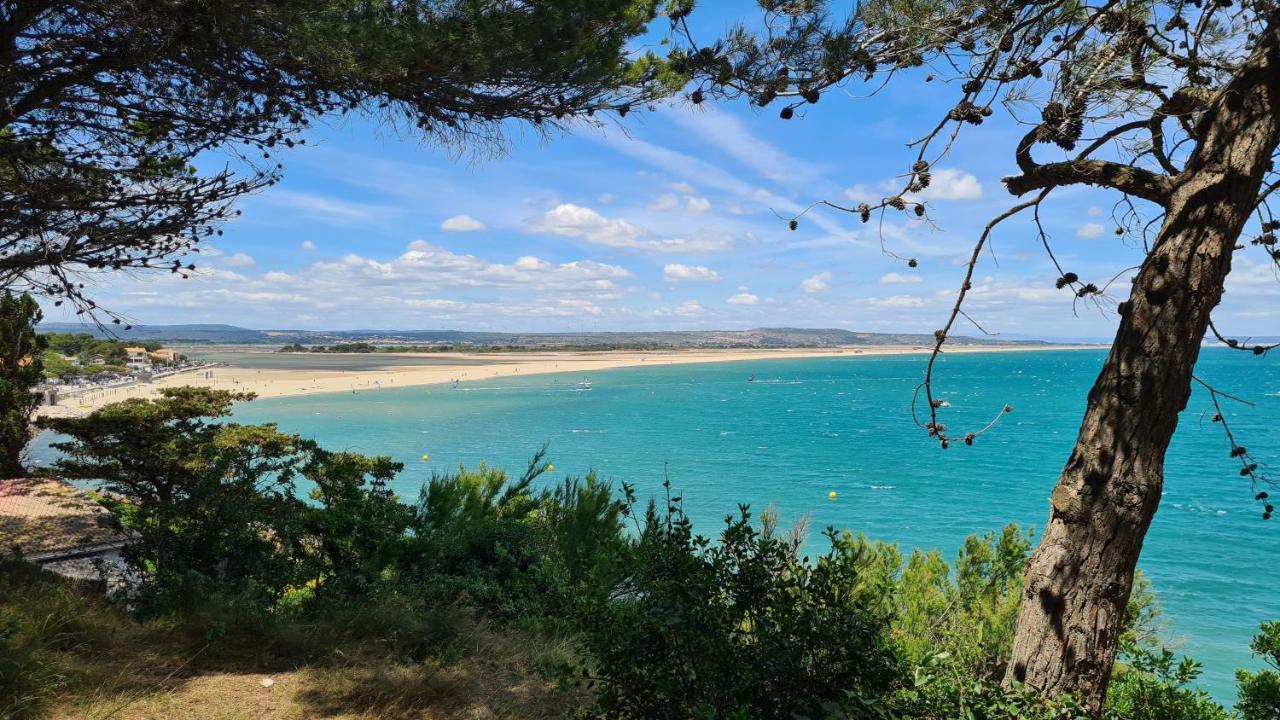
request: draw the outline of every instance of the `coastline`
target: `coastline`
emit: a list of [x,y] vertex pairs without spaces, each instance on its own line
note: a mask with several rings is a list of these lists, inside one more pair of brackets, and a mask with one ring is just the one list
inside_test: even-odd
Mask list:
[[[56,406],[41,407],[39,415],[61,417],[83,416],[107,404],[131,398],[156,398],[162,388],[190,385],[254,393],[261,399],[347,392],[361,393],[390,388],[411,387],[555,373],[594,372],[619,368],[825,357],[867,357],[924,354],[930,349],[918,346],[853,346],[832,348],[733,349],[574,352],[560,351],[536,351],[486,354],[448,353],[412,355],[408,357],[430,357],[441,362],[429,365],[396,365],[408,355],[395,353],[358,353],[360,360],[385,360],[385,366],[359,369],[249,368],[232,364],[170,375],[152,382],[65,394]],[[954,347],[946,351],[952,354],[1102,349],[1093,345],[973,345]]]

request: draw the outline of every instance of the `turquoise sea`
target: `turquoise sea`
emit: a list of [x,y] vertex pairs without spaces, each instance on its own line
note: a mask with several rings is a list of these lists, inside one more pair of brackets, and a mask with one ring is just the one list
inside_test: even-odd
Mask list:
[[[1048,515],[1047,497],[1073,443],[1088,389],[1106,355],[1099,350],[954,355],[941,360],[938,389],[951,404],[944,419],[952,429],[980,426],[1008,402],[1016,409],[973,446],[941,450],[913,425],[909,410],[912,389],[922,375],[923,356],[793,359],[622,369],[590,374],[590,390],[579,373],[463,383],[460,387],[422,387],[255,401],[236,410],[237,421],[272,421],[330,447],[392,456],[406,464],[396,489],[409,498],[432,472],[483,461],[519,472],[537,447],[548,443],[556,477],[595,469],[607,478],[634,483],[642,496],[658,493],[665,472],[700,531],[711,535],[743,501],[758,510],[775,503],[785,520],[811,515],[811,550],[824,541],[817,532],[830,524],[912,548],[939,548],[950,558],[966,535],[1000,528],[1009,521],[1038,527]],[[1196,392],[1183,416],[1167,462],[1166,492],[1140,561],[1165,609],[1165,631],[1178,649],[1204,662],[1203,686],[1222,702],[1234,702],[1234,667],[1256,667],[1247,645],[1260,620],[1280,619],[1274,562],[1280,555],[1280,522],[1265,522],[1212,414],[1206,393]],[[1211,348],[1203,353],[1198,374],[1226,391],[1257,403],[1225,408],[1238,438],[1266,461],[1280,426],[1280,364],[1243,353]]]

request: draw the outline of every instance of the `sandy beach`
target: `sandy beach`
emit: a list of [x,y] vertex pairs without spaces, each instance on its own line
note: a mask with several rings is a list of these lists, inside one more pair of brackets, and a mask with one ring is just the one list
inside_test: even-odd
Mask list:
[[[40,414],[48,416],[73,416],[86,414],[108,403],[134,398],[156,398],[162,388],[191,385],[253,393],[262,398],[345,392],[376,392],[382,389],[555,373],[589,373],[614,368],[793,358],[902,355],[927,353],[927,348],[899,346],[868,346],[839,348],[567,352],[549,351],[482,354],[440,353],[430,355],[435,365],[405,365],[405,358],[415,355],[390,353],[358,354],[367,367],[355,370],[313,369],[258,369],[229,365],[175,374],[147,383],[137,383],[121,387],[64,393],[57,406],[42,407]],[[1038,346],[976,345],[947,349],[948,354],[1050,350],[1096,349],[1096,346]]]

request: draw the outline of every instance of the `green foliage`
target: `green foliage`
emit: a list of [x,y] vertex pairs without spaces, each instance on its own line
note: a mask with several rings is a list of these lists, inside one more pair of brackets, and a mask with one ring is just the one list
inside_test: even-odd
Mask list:
[[728,519],[717,544],[694,534],[676,499],[668,500],[665,513],[649,506],[627,580],[612,596],[593,603],[583,622],[584,642],[594,664],[584,670],[598,690],[594,716],[613,718],[784,718],[824,716],[846,709],[875,707],[873,699],[886,692],[903,668],[888,638],[888,617],[863,593],[849,591],[861,582],[863,555],[851,552],[830,552],[812,565],[797,557],[795,545],[776,533],[753,528],[746,508]]
[[17,477],[24,475],[22,454],[32,435],[31,416],[39,401],[31,391],[43,378],[43,358],[47,342],[35,332],[35,327],[43,317],[38,305],[30,295],[15,295],[5,291],[0,297],[0,478]]
[[[135,601],[143,610],[158,611],[191,606],[213,593],[256,607],[273,607],[282,601],[288,589],[312,580],[323,591],[347,594],[377,578],[408,516],[384,487],[400,466],[388,459],[322,451],[311,441],[277,431],[276,426],[209,422],[227,415],[233,402],[252,399],[251,395],[201,388],[164,388],[158,400],[131,399],[103,407],[85,418],[46,419],[41,424],[70,438],[54,445],[65,454],[55,468],[66,477],[102,481],[102,500],[138,539],[124,549],[125,559],[141,578]],[[298,480],[313,482],[319,507],[306,505],[297,495]]]
[[412,519],[411,510],[399,502],[387,484],[403,467],[385,457],[369,457],[349,452],[335,453],[314,449],[301,475],[315,484],[309,496],[321,505],[310,510],[304,522],[307,534],[316,539],[326,562],[321,565],[326,589],[346,598],[357,597],[371,590],[395,562],[402,547],[404,534]]
[[1107,693],[1106,716],[1109,720],[1227,720],[1233,716],[1224,708],[1216,703],[1202,690],[1195,689],[1189,686],[1200,674],[1200,664],[1190,658],[1177,659],[1172,652],[1166,649],[1155,651],[1129,647],[1125,652],[1123,662],[1118,664]]
[[1251,649],[1255,655],[1261,657],[1269,667],[1256,672],[1237,670],[1236,675],[1239,688],[1239,699],[1236,708],[1245,720],[1277,720],[1280,716],[1280,620],[1262,624],[1260,633],[1253,638]]
[[940,653],[927,658],[915,667],[908,684],[898,690],[892,701],[896,716],[916,720],[1043,720],[1089,720],[1089,715],[1077,701],[1070,697],[1051,698],[1023,687],[1003,688],[997,680],[968,677],[954,672],[948,653]]
[[482,465],[476,470],[459,469],[456,473],[434,475],[422,491],[412,524],[412,539],[401,568],[417,590],[443,601],[468,603],[505,618],[572,615],[586,598],[607,595],[629,546],[622,532],[621,508],[610,487],[591,472],[584,480],[568,479],[553,488],[535,491],[532,484],[549,469],[543,449],[537,452],[521,477],[511,482],[505,472]]
[[161,349],[163,344],[153,341],[126,341],[110,338],[101,338],[89,333],[45,333],[48,344],[48,349],[64,356],[76,357],[83,363],[88,363],[93,357],[102,357],[104,365],[125,366],[127,359],[126,347],[134,346],[142,347],[151,352]]

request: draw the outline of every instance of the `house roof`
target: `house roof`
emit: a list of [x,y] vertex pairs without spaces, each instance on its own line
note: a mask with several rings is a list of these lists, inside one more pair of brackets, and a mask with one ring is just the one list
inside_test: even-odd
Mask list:
[[74,486],[57,478],[23,478],[0,480],[0,553],[12,552],[17,547],[27,559],[39,560],[66,556],[124,544],[128,536],[109,527],[105,521],[111,516],[107,511]]

